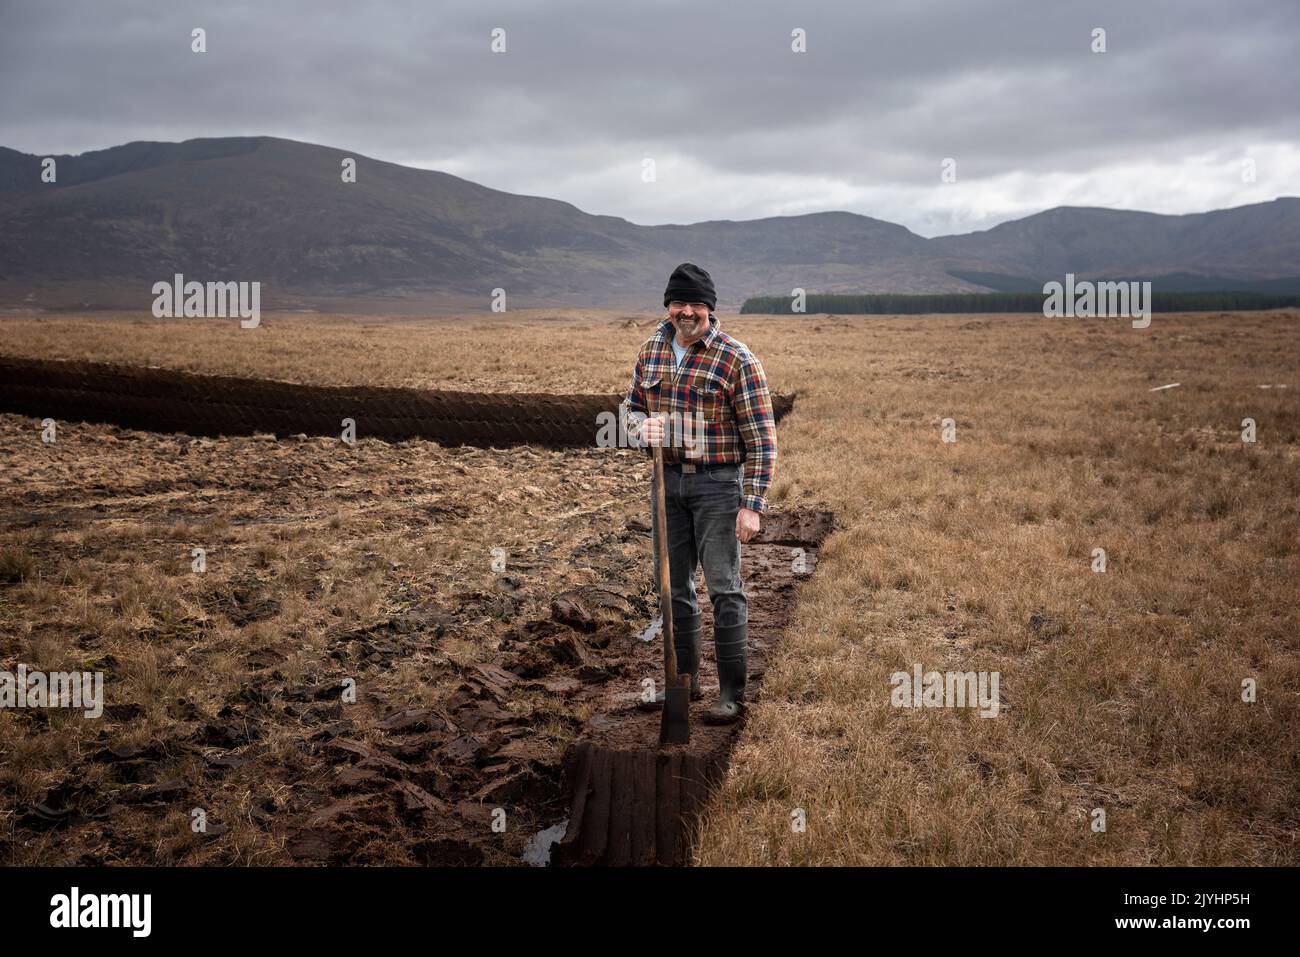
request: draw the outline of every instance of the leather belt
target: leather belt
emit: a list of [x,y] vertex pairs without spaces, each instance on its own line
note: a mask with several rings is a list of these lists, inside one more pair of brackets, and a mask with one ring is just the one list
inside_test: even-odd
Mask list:
[[670,469],[679,471],[684,474],[690,474],[703,471],[709,468],[720,469],[734,467],[739,467],[741,463],[734,463],[728,462],[707,464],[667,462],[664,465],[665,469]]

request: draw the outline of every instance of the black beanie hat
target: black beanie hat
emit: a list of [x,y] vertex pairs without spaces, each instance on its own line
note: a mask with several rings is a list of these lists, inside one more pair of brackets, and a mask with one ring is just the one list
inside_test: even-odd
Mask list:
[[706,270],[692,263],[687,262],[678,265],[671,275],[664,296],[664,305],[667,306],[670,301],[677,300],[688,302],[706,302],[711,310],[716,308],[716,292],[712,278]]

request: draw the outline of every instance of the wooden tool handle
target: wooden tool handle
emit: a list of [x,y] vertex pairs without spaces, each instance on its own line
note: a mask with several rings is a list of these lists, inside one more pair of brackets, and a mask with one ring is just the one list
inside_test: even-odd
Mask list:
[[669,566],[668,543],[664,481],[663,445],[657,445],[653,447],[654,465],[654,491],[656,507],[655,524],[655,533],[658,546],[658,566],[657,571],[660,596],[660,607],[664,645],[665,689],[678,683],[674,645],[671,585]]

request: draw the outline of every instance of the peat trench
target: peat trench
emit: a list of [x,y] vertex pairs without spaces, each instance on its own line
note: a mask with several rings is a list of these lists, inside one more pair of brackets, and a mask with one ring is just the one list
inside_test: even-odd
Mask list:
[[[566,751],[562,764],[571,799],[566,831],[551,852],[552,865],[682,865],[688,861],[699,816],[726,771],[730,754],[746,719],[727,726],[704,725],[703,714],[717,698],[718,684],[712,646],[712,615],[701,574],[697,573],[697,591],[703,616],[701,670],[702,701],[691,703],[691,737],[688,745],[659,745],[660,713],[637,710],[641,689],[623,681],[607,689],[605,709],[592,717]],[[761,536],[742,547],[742,574],[749,603],[747,704],[757,700],[768,660],[791,617],[798,583],[814,571],[820,543],[833,531],[833,517],[829,512],[792,511],[765,515]],[[657,687],[662,687],[662,633],[649,642],[639,642],[631,673],[656,677]]]
[[[220,375],[203,375],[164,369],[79,361],[50,360],[0,355],[0,411],[65,420],[112,424],[128,428],[205,436],[271,434],[339,436],[345,417],[356,422],[356,436],[398,441],[420,437],[447,445],[497,447],[528,443],[553,448],[594,447],[601,413],[616,414],[624,396],[595,394],[483,393],[380,387],[320,386]],[[774,417],[779,422],[793,407],[794,395],[772,395]]]

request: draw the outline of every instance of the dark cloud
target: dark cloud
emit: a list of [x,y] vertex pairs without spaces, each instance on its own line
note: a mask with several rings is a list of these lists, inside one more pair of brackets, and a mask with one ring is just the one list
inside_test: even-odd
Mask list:
[[[270,134],[322,143],[393,161],[444,169],[493,187],[569,200],[584,209],[653,224],[845,209],[896,221],[924,233],[969,229],[1056,204],[1132,205],[1164,212],[1194,211],[1299,193],[1300,5],[1293,0],[1157,0],[1064,4],[1035,0],[752,3],[269,3],[81,2],[0,5],[0,144],[35,153],[82,152],[132,140]],[[1259,181],[1247,185],[1234,173],[1246,156],[1257,160]],[[939,163],[948,156],[957,160],[958,183],[939,183]],[[189,52],[193,27],[207,29],[208,53]],[[507,54],[488,51],[493,27],[507,30]],[[792,29],[807,30],[807,54],[790,52]],[[1107,53],[1089,50],[1094,27],[1107,30]],[[657,161],[657,182],[641,182],[642,159]]]

